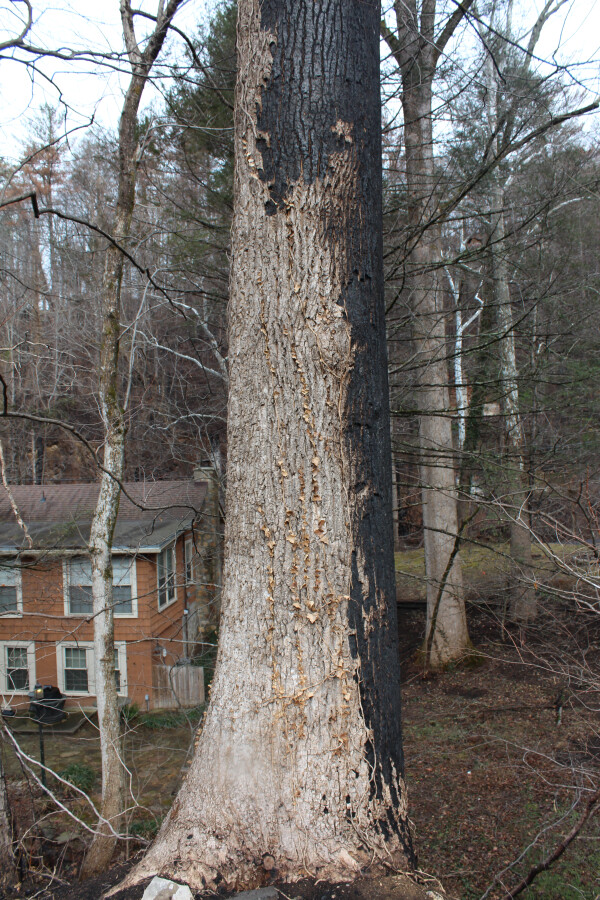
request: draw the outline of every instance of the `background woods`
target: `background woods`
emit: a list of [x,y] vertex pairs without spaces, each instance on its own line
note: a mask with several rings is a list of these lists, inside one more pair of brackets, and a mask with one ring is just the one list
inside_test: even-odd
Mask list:
[[[381,20],[384,263],[390,401],[396,586],[406,702],[407,777],[421,844],[421,865],[443,875],[435,858],[443,858],[450,890],[464,897],[501,896],[561,841],[597,790],[600,493],[598,461],[599,185],[597,62],[578,31],[566,51],[562,46],[582,9],[556,0],[534,5],[504,1],[447,3],[384,3]],[[0,150],[0,371],[3,400],[0,436],[2,480],[10,488],[100,482],[113,423],[123,440],[117,484],[189,481],[199,465],[224,488],[227,475],[227,404],[230,370],[227,314],[234,191],[234,104],[237,6],[228,2],[174,16],[177,3],[135,12],[123,1],[125,39],[106,52],[63,44],[28,18],[28,4],[7,3],[16,26],[0,36],[0,67],[25,67],[36,83],[51,58],[66,67],[80,60],[101,79],[110,71],[144,81],[144,98],[124,133],[122,121],[76,125],[70,102],[51,90],[31,104],[19,148]],[[121,799],[118,854],[149,837],[167,810],[138,769],[153,729],[143,707],[117,729],[128,768],[126,798]],[[12,743],[7,732],[2,747],[16,844],[48,866],[52,841],[66,829],[60,812],[51,839],[28,830]],[[584,844],[577,838],[564,855],[557,881],[542,875],[539,897],[594,897],[598,891],[596,863],[569,864]],[[191,637],[179,622],[179,656],[213,667],[215,634],[207,628]],[[9,622],[18,554],[4,556],[0,625]],[[166,729],[174,746],[191,735],[199,714],[181,711]],[[445,819],[462,822],[461,806],[473,804],[474,838],[459,826],[459,864]],[[60,865],[76,867],[91,836],[79,823]],[[137,71],[163,16],[174,13],[148,73]],[[213,585],[218,534],[193,577]],[[1,640],[4,706],[15,703],[7,675],[9,638]],[[435,809],[429,804],[431,767],[447,776]],[[464,786],[466,771],[488,805],[482,812]],[[583,832],[597,862],[597,823],[592,817]],[[503,790],[521,810],[507,829]],[[107,323],[114,325],[110,377],[106,379]],[[0,789],[0,854],[9,833]],[[107,285],[118,281],[118,296],[107,316]],[[96,817],[82,806],[76,814],[94,831]],[[20,739],[36,770],[37,748]],[[182,548],[178,585],[189,577]],[[501,754],[509,774],[502,785],[497,771]],[[85,790],[100,803],[100,780]],[[53,769],[64,771],[64,761],[49,751]],[[216,493],[215,514],[220,523],[223,494]],[[127,15],[134,15],[137,44],[133,43]],[[63,87],[55,69],[47,81]],[[169,783],[178,785],[180,759]],[[113,603],[98,600],[98,613]]]

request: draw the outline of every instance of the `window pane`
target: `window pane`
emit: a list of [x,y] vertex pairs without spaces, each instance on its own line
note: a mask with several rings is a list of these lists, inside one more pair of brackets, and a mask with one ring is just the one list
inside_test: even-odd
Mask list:
[[173,547],[165,549],[159,554],[157,562],[159,601],[159,608],[172,601],[175,596],[174,574],[173,567]]
[[18,574],[16,564],[13,566],[7,563],[0,567],[0,586],[15,586]]
[[122,586],[131,584],[131,577],[132,559],[128,557],[118,556],[112,557],[113,575],[113,584],[116,585]]
[[119,693],[121,689],[121,675],[119,667],[119,653],[118,649],[115,649],[114,654],[115,678],[117,693]]
[[114,611],[116,615],[131,614],[133,610],[131,594],[131,587],[127,585],[125,586],[113,586],[113,591]]
[[26,647],[6,647],[7,655],[7,664],[8,668],[28,668],[27,657],[27,651]]
[[16,586],[6,585],[0,585],[0,613],[12,612],[16,612],[18,608],[17,605],[17,593]]
[[92,613],[91,585],[91,563],[89,559],[74,559],[70,561],[69,576],[69,613],[76,615],[88,615]]
[[92,613],[93,608],[91,594],[91,589],[78,586],[71,585],[69,599],[69,610],[71,614],[87,615]]
[[70,584],[83,585],[91,586],[91,561],[88,559],[73,559],[70,563]]
[[29,673],[26,647],[7,647],[6,652],[7,670],[6,668],[7,680],[7,690],[12,691],[29,691]]
[[87,652],[85,648],[64,648],[65,654],[65,665],[69,668],[74,668],[87,669]]
[[64,674],[65,678],[65,690],[67,691],[88,692],[88,675],[87,670],[77,669],[69,669],[65,668]]
[[7,669],[7,686],[8,690],[21,691],[25,692],[29,690],[29,674],[28,669]]
[[64,669],[65,691],[88,692],[87,652],[85,648],[64,648],[65,667]]
[[185,579],[187,584],[192,584],[193,580],[193,545],[192,541],[186,541],[184,546],[185,552]]

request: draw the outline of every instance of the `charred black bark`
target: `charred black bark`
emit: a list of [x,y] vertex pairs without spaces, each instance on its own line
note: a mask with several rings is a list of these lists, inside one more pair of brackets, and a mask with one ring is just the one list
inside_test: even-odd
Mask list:
[[[380,4],[375,0],[356,2],[338,0],[316,3],[285,3],[280,0],[265,0],[261,5],[261,28],[276,35],[276,43],[271,45],[273,60],[271,76],[262,96],[262,104],[257,123],[259,134],[257,145],[262,154],[263,170],[259,175],[268,184],[273,208],[283,209],[292,187],[302,178],[307,185],[325,177],[331,154],[338,152],[349,139],[356,142],[365,161],[370,160],[361,173],[361,186],[367,198],[375,187],[373,197],[377,203],[377,186],[380,181],[380,161],[381,139],[379,93],[379,34]],[[337,126],[338,122],[353,124],[353,134],[347,135]]]
[[[385,786],[395,795],[393,770],[403,772],[399,667],[393,546],[391,452],[383,290],[382,234],[381,127],[379,84],[379,46],[380,4],[374,0],[284,3],[280,0],[265,0],[261,7],[261,28],[277,37],[270,45],[274,63],[264,91],[257,123],[262,164],[257,175],[269,187],[268,215],[283,214],[298,180],[310,184],[326,178],[333,156],[347,151],[350,143],[359,163],[352,208],[323,207],[321,240],[332,245],[344,243],[347,266],[343,291],[338,301],[350,326],[355,361],[345,395],[345,451],[352,494],[354,542],[363,559],[362,574],[358,573],[354,551],[348,617],[354,658],[360,661],[359,687],[366,724],[373,731],[372,763],[374,770],[372,789],[381,798]],[[414,860],[408,839],[404,842],[408,857]],[[382,821],[382,832],[391,827]]]

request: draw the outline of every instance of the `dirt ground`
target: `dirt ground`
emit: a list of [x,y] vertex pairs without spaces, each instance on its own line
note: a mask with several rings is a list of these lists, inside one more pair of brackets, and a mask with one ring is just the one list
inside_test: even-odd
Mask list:
[[[423,673],[415,654],[423,627],[422,612],[404,612],[400,624],[403,660],[405,754],[410,807],[421,871],[439,877],[449,897],[470,900],[483,897],[498,898],[562,839],[580,813],[583,799],[600,779],[600,693],[591,673],[599,673],[600,639],[597,616],[572,628],[568,614],[548,616],[530,632],[504,630],[490,612],[471,610],[471,633],[479,653],[467,664],[434,676]],[[135,840],[121,850],[117,865],[101,882],[78,884],[75,875],[86,837],[63,815],[58,815],[34,788],[9,751],[3,750],[11,798],[20,819],[18,828],[28,829],[26,866],[34,873],[16,896],[35,896],[56,900],[91,900],[118,880],[142,846],[138,838],[149,838],[172,801],[187,754],[190,726],[166,722],[153,729],[134,723],[127,739],[134,789],[142,805],[129,814]],[[600,896],[600,815],[594,817],[557,863],[520,896],[528,900],[597,900]],[[349,887],[303,884],[286,886],[280,900],[402,900],[408,887],[389,879],[374,879]],[[94,763],[98,740],[90,725],[48,752],[51,765],[85,760]],[[33,737],[26,750],[37,759]],[[133,900],[142,895],[139,888],[126,896]],[[97,797],[97,781],[91,793]]]
[[[360,878],[350,884],[331,884],[324,882],[315,883],[307,879],[291,884],[281,884],[274,880],[273,885],[279,891],[279,900],[431,900],[431,895],[426,895],[429,889],[437,884],[436,880],[416,877],[415,879],[402,875],[376,878],[368,877]],[[109,873],[96,879],[92,879],[76,888],[68,887],[57,889],[52,895],[52,900],[99,900],[103,892],[110,890],[123,878],[130,865],[115,866]],[[115,894],[113,900],[141,900],[143,893],[148,882],[138,885]],[[212,894],[198,895],[199,900],[227,900],[228,894]]]

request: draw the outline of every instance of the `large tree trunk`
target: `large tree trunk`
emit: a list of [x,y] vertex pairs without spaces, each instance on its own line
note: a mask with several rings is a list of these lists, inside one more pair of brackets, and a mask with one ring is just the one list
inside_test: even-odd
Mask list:
[[399,672],[392,539],[390,442],[382,276],[378,2],[374,0],[240,0],[238,8],[238,78],[235,120],[236,171],[230,318],[231,390],[229,404],[227,511],[221,640],[210,705],[189,772],[157,839],[130,881],[160,872],[201,888],[224,879],[227,884],[259,884],[272,862],[279,877],[349,878],[371,862],[404,868],[413,862],[402,769]]

